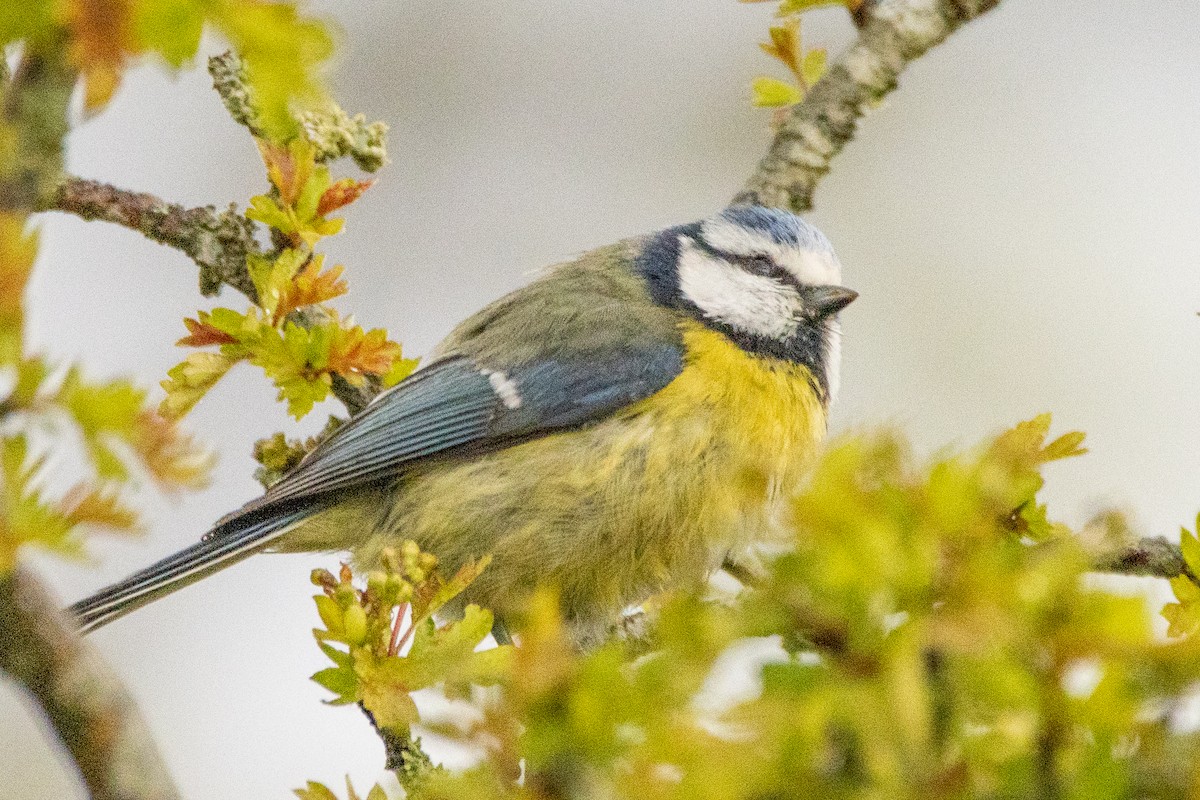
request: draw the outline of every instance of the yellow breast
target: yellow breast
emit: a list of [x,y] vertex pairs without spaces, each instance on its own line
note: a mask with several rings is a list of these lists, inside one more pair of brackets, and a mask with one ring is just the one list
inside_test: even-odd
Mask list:
[[[825,429],[825,411],[806,367],[748,355],[723,335],[693,323],[684,328],[685,368],[666,388],[609,419],[585,428],[547,436],[467,460],[433,464],[401,482],[383,498],[361,498],[358,520],[382,503],[387,510],[368,524],[375,531],[354,545],[356,561],[372,563],[382,547],[408,537],[435,553],[451,571],[464,561],[491,553],[494,561],[463,598],[503,612],[520,609],[530,589],[547,582],[558,586],[567,616],[594,624],[666,587],[703,579],[726,552],[764,534],[770,526],[774,501],[796,487]],[[308,546],[321,534],[313,524]]]
[[[659,432],[650,446],[651,462],[659,465],[653,472],[677,472],[693,482],[689,498],[716,521],[709,534],[741,540],[760,535],[773,501],[794,493],[826,429],[826,412],[808,369],[802,365],[748,354],[728,338],[697,323],[685,323],[686,367],[665,389],[629,409],[629,417],[641,417]],[[736,529],[729,534],[721,528],[728,524]]]

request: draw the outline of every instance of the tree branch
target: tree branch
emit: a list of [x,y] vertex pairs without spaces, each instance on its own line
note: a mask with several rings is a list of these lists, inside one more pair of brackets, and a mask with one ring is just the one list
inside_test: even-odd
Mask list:
[[1148,576],[1169,579],[1183,575],[1196,582],[1197,578],[1187,566],[1178,545],[1162,537],[1140,539],[1093,554],[1093,569],[1097,572],[1137,576]]
[[77,766],[93,800],[173,800],[179,796],[135,704],[113,673],[81,639],[36,578],[21,568],[0,577],[0,668],[25,687],[35,697]]
[[150,194],[120,189],[104,183],[73,177],[65,180],[42,210],[57,210],[76,215],[86,220],[97,220],[114,223],[137,231],[152,240],[180,250],[199,266],[200,292],[207,296],[216,295],[222,283],[233,287],[254,301],[257,293],[246,269],[246,255],[262,251],[254,236],[255,226],[232,206],[222,212],[211,206],[190,209],[178,204],[170,203]]
[[908,65],[970,21],[998,5],[1001,0],[876,0],[863,4],[855,18],[861,29],[856,42],[834,63],[801,103],[795,106],[780,127],[768,151],[733,203],[787,208],[798,214],[811,209],[814,190],[829,169],[831,161],[854,136],[859,119],[896,87],[899,74]]

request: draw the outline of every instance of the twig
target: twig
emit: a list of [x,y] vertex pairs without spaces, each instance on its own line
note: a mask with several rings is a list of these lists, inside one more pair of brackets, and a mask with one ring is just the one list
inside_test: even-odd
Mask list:
[[406,792],[406,796],[413,794],[430,774],[443,769],[440,765],[436,765],[431,758],[422,748],[420,738],[412,736],[411,732],[400,733],[379,725],[370,711],[360,701],[359,706],[379,736],[385,747],[385,768],[393,772]]
[[5,87],[0,115],[8,122],[12,141],[8,142],[9,157],[0,162],[0,211],[9,211],[24,215],[32,211],[40,200],[53,192],[62,171],[62,141],[68,132],[67,109],[76,79],[62,56],[52,49],[46,52],[30,50],[24,55]]
[[897,78],[904,68],[968,22],[998,5],[1001,0],[879,0],[863,4],[856,18],[860,25],[859,37],[785,119],[758,168],[732,202],[786,208],[798,213],[811,209],[814,189],[829,169],[830,162],[854,136],[859,119],[897,86]]
[[1149,576],[1169,579],[1183,575],[1196,582],[1197,578],[1186,565],[1179,546],[1162,537],[1140,539],[1093,555],[1093,567],[1096,572],[1137,576]]
[[254,101],[252,89],[247,81],[243,61],[230,50],[222,54],[210,57],[207,65],[209,73],[213,80],[213,87],[233,120],[247,129],[255,138],[262,138],[263,134]]
[[165,201],[151,194],[120,189],[107,184],[80,178],[67,178],[43,210],[59,210],[86,219],[115,223],[139,232],[150,239],[182,251],[199,266],[200,292],[207,296],[215,295],[223,283],[233,287],[254,301],[258,295],[246,269],[246,255],[262,251],[254,236],[255,226],[232,206],[222,212],[211,206],[191,208]]
[[135,704],[114,674],[82,640],[32,574],[20,568],[0,578],[0,667],[33,694],[77,766],[93,800],[171,800],[179,796]]

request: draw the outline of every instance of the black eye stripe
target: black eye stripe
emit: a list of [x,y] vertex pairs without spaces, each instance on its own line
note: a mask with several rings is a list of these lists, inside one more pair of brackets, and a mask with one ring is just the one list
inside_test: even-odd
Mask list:
[[743,257],[738,260],[742,268],[749,273],[774,279],[786,285],[799,288],[798,281],[789,271],[775,263],[769,256],[761,255]]

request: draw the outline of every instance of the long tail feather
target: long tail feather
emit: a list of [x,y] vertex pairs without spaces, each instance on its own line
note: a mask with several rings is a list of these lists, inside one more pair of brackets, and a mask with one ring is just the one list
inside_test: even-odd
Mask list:
[[198,543],[186,548],[71,606],[69,611],[78,621],[81,632],[88,632],[217,571],[236,563],[261,550],[291,527],[319,510],[320,506],[304,505],[279,514],[253,520],[231,520]]

